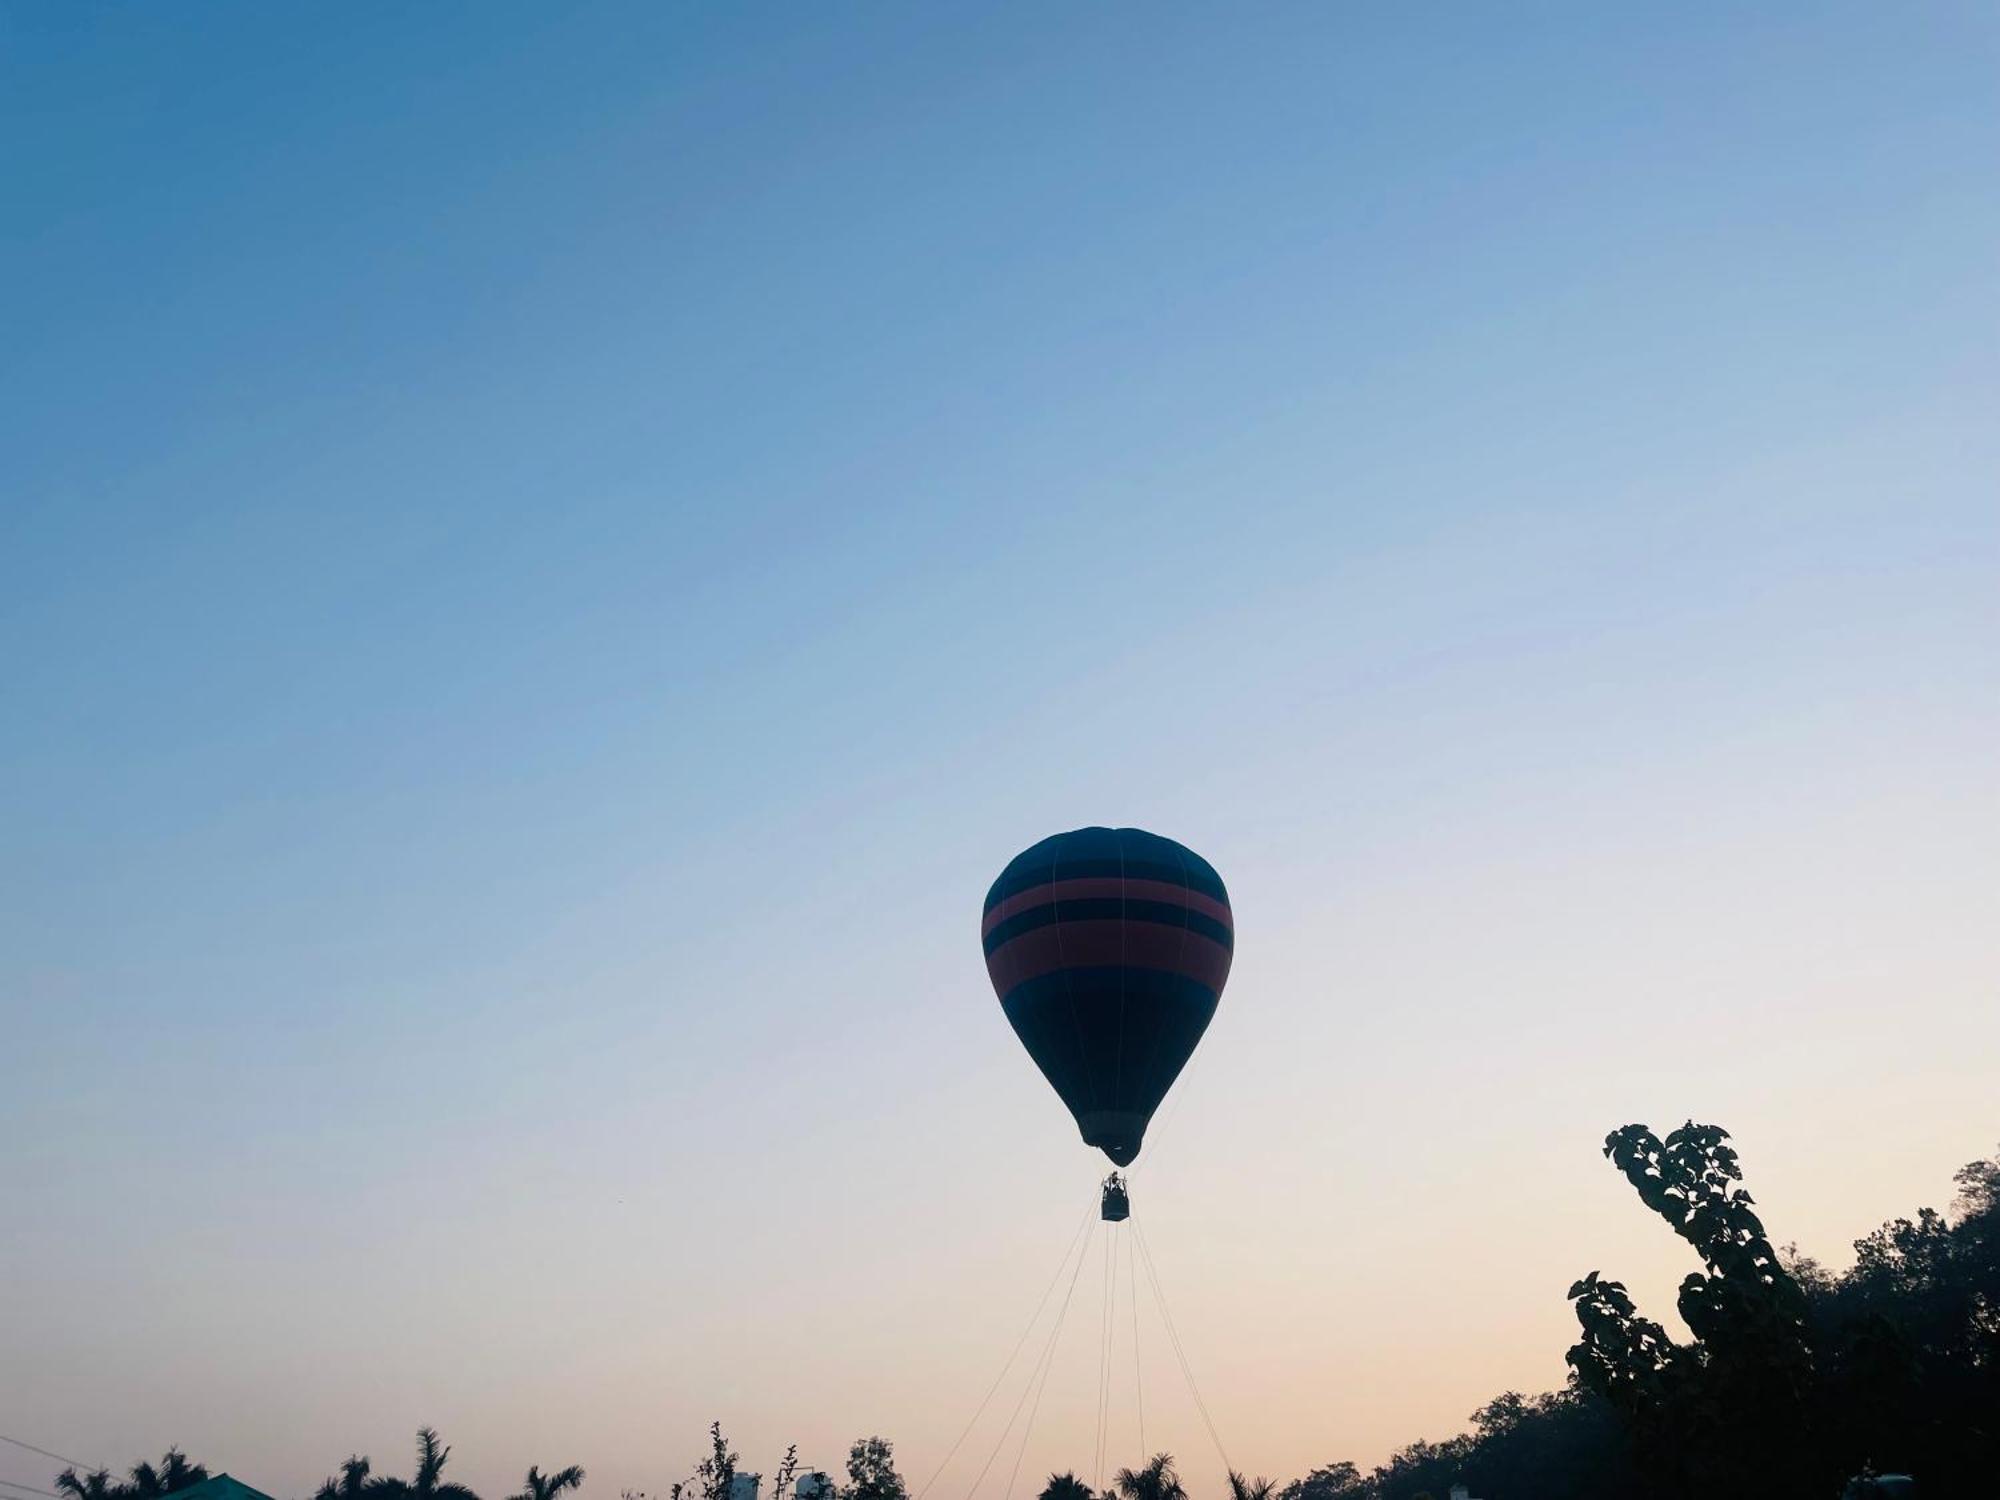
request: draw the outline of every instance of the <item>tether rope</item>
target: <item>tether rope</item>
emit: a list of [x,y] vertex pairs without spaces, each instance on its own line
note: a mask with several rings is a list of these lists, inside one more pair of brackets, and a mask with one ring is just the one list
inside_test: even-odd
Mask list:
[[[1010,1500],[1029,1441],[1053,1364],[1055,1352],[1061,1329],[1060,1319],[1043,1358],[1034,1400],[1031,1406],[1003,1500]],[[1079,1272],[1083,1258],[1079,1256]],[[1071,1290],[1073,1291],[1075,1282],[1073,1277]]]
[[922,1500],[952,1460],[990,1403],[1039,1320],[1043,1310],[1088,1227],[1090,1211],[1087,1207],[1035,1309],[1003,1365],[973,1414],[931,1476],[916,1493],[916,1500]]
[[1101,1436],[1098,1460],[1098,1472],[1100,1489],[1111,1445],[1111,1422],[1115,1392],[1115,1342],[1117,1330],[1115,1311],[1119,1277],[1119,1264],[1115,1236],[1106,1239],[1110,1252],[1110,1282],[1106,1303],[1106,1338],[1105,1357],[1106,1371],[1104,1405],[1100,1423]]
[[1200,1414],[1225,1468],[1233,1470],[1205,1401],[1201,1395],[1165,1297],[1155,1263],[1135,1213],[1130,1220],[1140,1255],[1144,1265],[1172,1347]]
[[[1084,1261],[1088,1258],[1090,1240],[1085,1237],[1081,1252],[1077,1255],[1069,1284],[1042,1353],[1038,1358],[1037,1366],[1044,1369],[1052,1360],[1055,1346],[1064,1325]],[[976,1493],[998,1455],[1036,1384],[1033,1373],[987,1459],[967,1492],[968,1499]],[[1044,1372],[1043,1383],[1047,1380]]]
[[1093,1451],[1093,1488],[1101,1490],[1105,1445],[1105,1428],[1110,1378],[1110,1340],[1113,1275],[1113,1236],[1107,1232],[1105,1239],[1105,1253],[1102,1286],[1104,1298],[1100,1311],[1099,1344],[1099,1374],[1095,1413],[1097,1425]]
[[1135,1405],[1139,1442],[1139,1457],[1142,1464],[1148,1459],[1144,1431],[1143,1380],[1140,1355],[1138,1293],[1136,1265],[1135,1235],[1126,1235],[1128,1271],[1127,1277],[1132,1309],[1132,1331],[1135,1375]]

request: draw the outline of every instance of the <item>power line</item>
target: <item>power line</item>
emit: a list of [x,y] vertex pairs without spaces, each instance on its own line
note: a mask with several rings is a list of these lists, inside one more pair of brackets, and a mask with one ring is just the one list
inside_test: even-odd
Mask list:
[[90,1472],[105,1471],[106,1465],[91,1465],[69,1458],[15,1438],[0,1434],[0,1442],[4,1442],[65,1464],[73,1468]]
[[51,1497],[51,1500],[63,1500],[56,1492],[43,1489],[13,1481],[0,1480],[0,1486],[8,1489],[22,1491],[36,1495]]

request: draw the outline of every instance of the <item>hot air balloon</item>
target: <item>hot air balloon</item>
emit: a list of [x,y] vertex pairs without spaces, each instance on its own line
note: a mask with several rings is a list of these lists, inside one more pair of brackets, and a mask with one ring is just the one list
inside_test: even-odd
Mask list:
[[[1025,850],[1007,865],[986,896],[981,932],[988,971],[1006,1017],[1031,1056],[1074,1117],[1084,1141],[1124,1168],[1137,1158],[1152,1115],[1184,1067],[1214,1014],[1232,962],[1233,924],[1226,889],[1212,865],[1177,842],[1134,828],[1091,827],[1051,836]],[[1105,1218],[1124,1217],[1125,1197],[1116,1173],[1106,1185]]]

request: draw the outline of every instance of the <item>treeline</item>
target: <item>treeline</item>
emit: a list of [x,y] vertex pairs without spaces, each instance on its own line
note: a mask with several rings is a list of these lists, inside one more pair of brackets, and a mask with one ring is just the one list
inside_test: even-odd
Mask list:
[[[374,1472],[370,1457],[351,1455],[315,1492],[312,1500],[482,1500],[471,1488],[443,1476],[451,1451],[432,1427],[418,1429],[416,1468],[409,1479]],[[813,1500],[908,1500],[905,1484],[894,1464],[892,1444],[878,1436],[855,1441],[847,1459],[845,1485],[821,1471],[802,1472],[795,1446],[785,1452],[770,1487],[759,1491],[775,1500],[790,1500],[800,1480]],[[55,1480],[63,1500],[161,1500],[206,1482],[211,1476],[207,1465],[193,1462],[176,1446],[157,1465],[141,1461],[121,1481],[107,1469],[84,1473],[68,1467]],[[709,1430],[710,1450],[687,1479],[674,1483],[664,1497],[633,1490],[622,1491],[622,1500],[733,1500],[739,1461],[716,1422]],[[581,1486],[587,1472],[579,1465],[544,1472],[537,1466],[528,1467],[520,1489],[507,1500],[556,1500]]]
[[[410,1479],[375,1473],[369,1457],[353,1455],[317,1489],[313,1500],[481,1500],[470,1488],[443,1478],[451,1447],[442,1443],[436,1429],[425,1426],[417,1434],[417,1465]],[[207,1481],[211,1476],[205,1464],[191,1462],[177,1447],[170,1449],[158,1466],[143,1461],[131,1468],[128,1480],[115,1479],[108,1470],[80,1473],[74,1468],[65,1469],[56,1479],[56,1489],[68,1500],[161,1500]],[[536,1466],[529,1466],[521,1489],[508,1500],[552,1500],[580,1486],[586,1476],[582,1467],[573,1465],[545,1474]]]
[[176,1447],[168,1450],[158,1466],[143,1460],[132,1467],[126,1480],[115,1480],[108,1469],[81,1474],[73,1468],[65,1469],[55,1480],[58,1491],[72,1500],[156,1500],[206,1481],[210,1476],[206,1466],[191,1461]]
[[[1911,1475],[1925,1500],[1989,1500],[2000,1493],[2000,1160],[1978,1160],[1957,1172],[1954,1208],[1891,1221],[1856,1243],[1856,1264],[1842,1274],[1771,1242],[1753,1204],[1726,1130],[1690,1122],[1662,1139],[1638,1124],[1607,1136],[1605,1154],[1630,1182],[1642,1203],[1697,1252],[1704,1267],[1681,1282],[1676,1310],[1694,1337],[1681,1343],[1636,1307],[1623,1284],[1593,1271],[1569,1288],[1581,1335],[1566,1357],[1572,1373],[1566,1390],[1540,1395],[1502,1394],[1472,1414],[1470,1431],[1440,1442],[1415,1442],[1369,1473],[1348,1462],[1332,1463],[1275,1490],[1276,1500],[1444,1500],[1455,1484],[1482,1500],[1685,1500],[1825,1500],[1893,1493],[1872,1476]],[[1120,1486],[1117,1500],[1183,1500],[1176,1485],[1162,1495],[1156,1482],[1137,1495]],[[1232,1475],[1233,1500],[1262,1500],[1257,1486]],[[1049,1500],[1085,1500],[1065,1491]]]
[[[1957,1172],[1954,1207],[1894,1220],[1856,1243],[1856,1264],[1839,1274],[1768,1239],[1724,1130],[1690,1122],[1662,1139],[1638,1124],[1611,1133],[1604,1151],[1647,1207],[1698,1254],[1703,1266],[1680,1284],[1676,1311],[1694,1337],[1681,1343],[1635,1305],[1623,1284],[1591,1271],[1568,1291],[1580,1327],[1565,1390],[1529,1397],[1510,1391],[1481,1406],[1462,1435],[1409,1445],[1369,1472],[1350,1462],[1330,1463],[1286,1484],[1230,1474],[1228,1500],[1443,1500],[1459,1484],[1480,1500],[1685,1500],[1836,1500],[1870,1494],[1872,1474],[1913,1475],[1925,1500],[1988,1500],[2000,1492],[2000,1160],[1979,1160]],[[784,1455],[763,1500],[909,1500],[889,1443],[876,1436],[853,1444],[843,1483],[820,1471],[801,1475],[795,1448]],[[367,1457],[351,1457],[313,1500],[480,1500],[442,1475],[449,1450],[425,1427],[411,1480],[374,1474]],[[176,1450],[122,1480],[65,1470],[57,1486],[69,1500],[160,1500],[209,1476]],[[1049,1476],[1039,1500],[1189,1500],[1169,1454],[1155,1455],[1138,1469],[1121,1470],[1101,1497],[1071,1472]],[[738,1461],[717,1424],[695,1473],[660,1497],[627,1490],[622,1500],[732,1500]],[[555,1500],[585,1478],[575,1466],[546,1473],[531,1467],[515,1500]]]

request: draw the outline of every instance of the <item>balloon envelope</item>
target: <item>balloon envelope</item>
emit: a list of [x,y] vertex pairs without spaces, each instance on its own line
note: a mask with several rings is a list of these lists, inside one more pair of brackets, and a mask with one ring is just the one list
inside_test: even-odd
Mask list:
[[1208,862],[1174,841],[1138,829],[1093,827],[1051,836],[1010,861],[987,895],[981,927],[988,971],[1009,1023],[1078,1123],[1083,1139],[1122,1167],[1137,1157],[1148,1121],[1188,1060],[1212,1017],[1229,971],[1233,948],[1233,921],[1224,884]]

